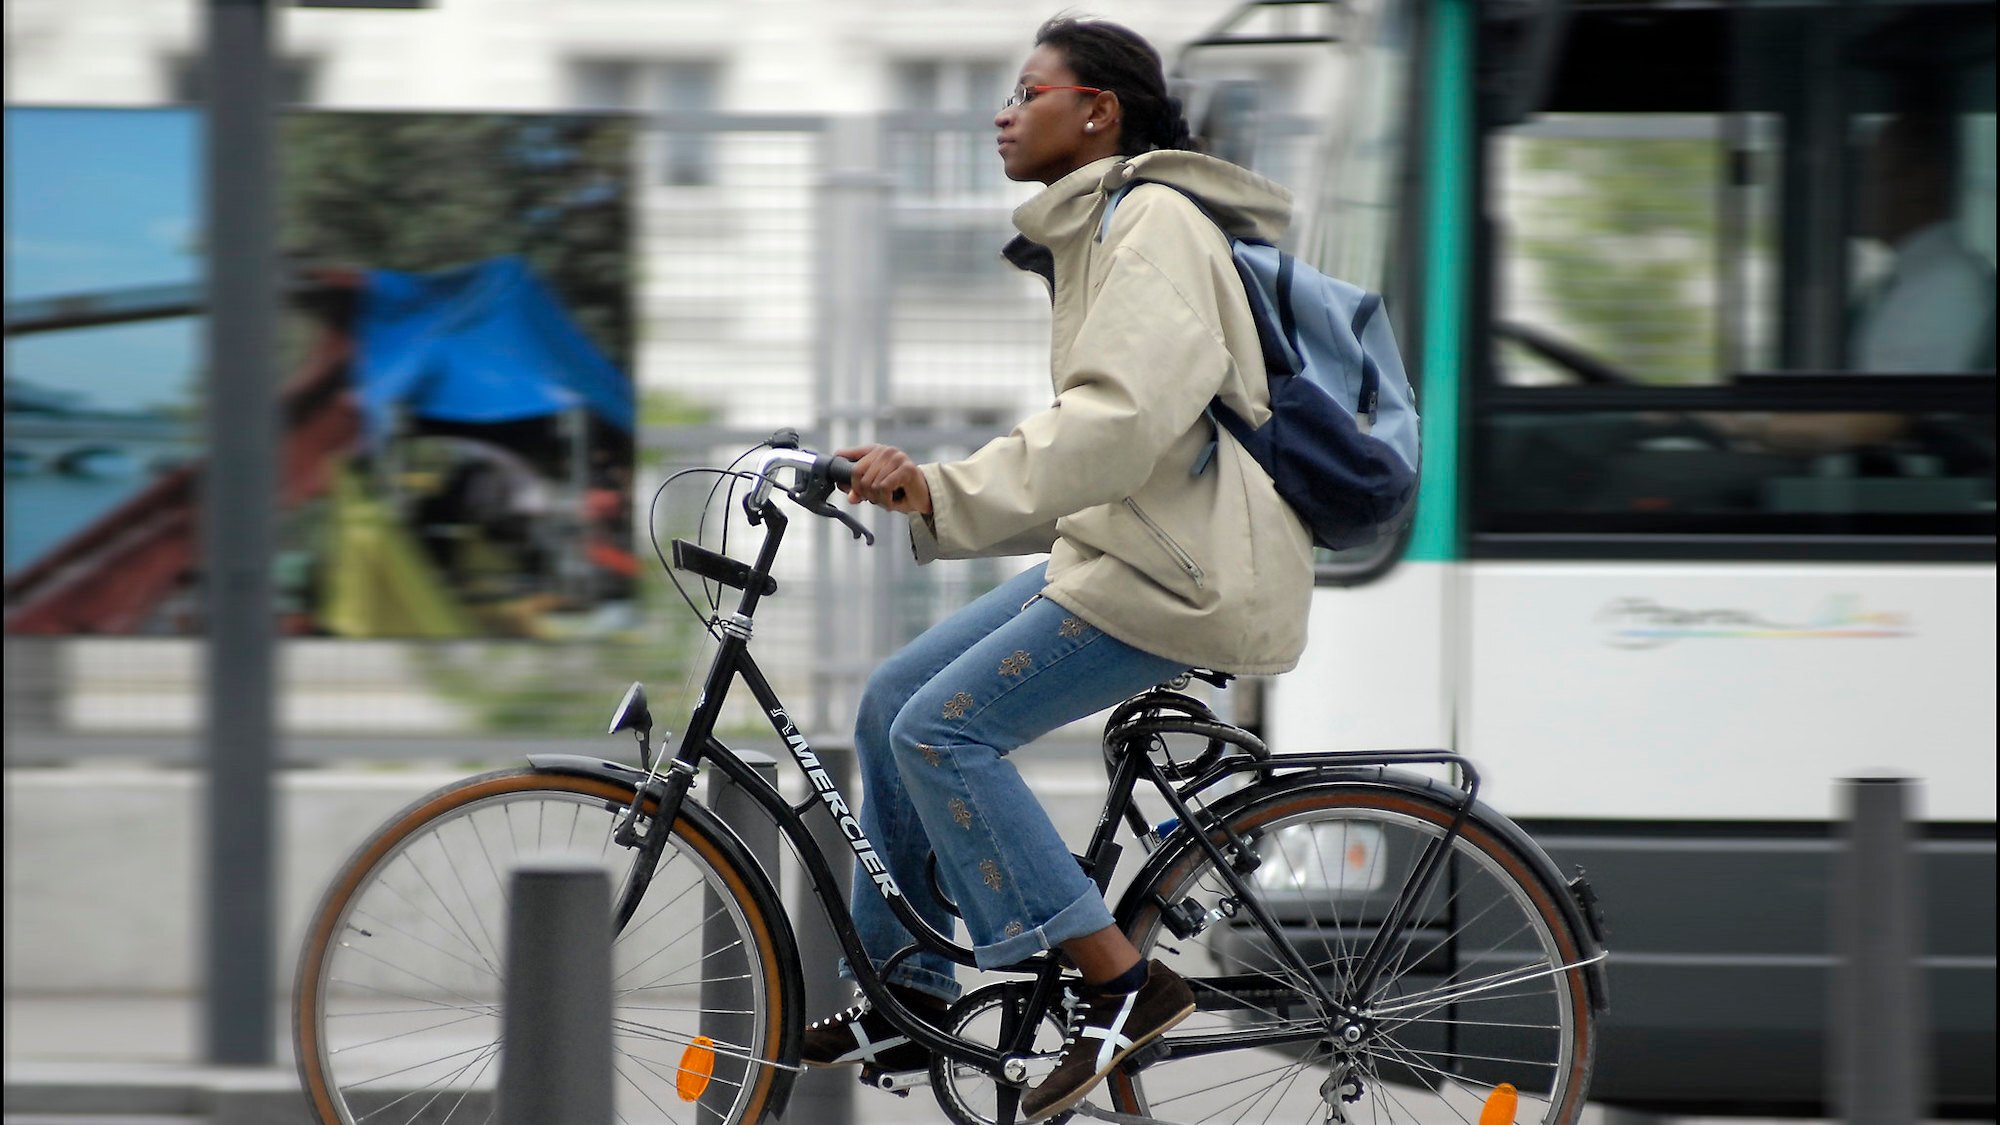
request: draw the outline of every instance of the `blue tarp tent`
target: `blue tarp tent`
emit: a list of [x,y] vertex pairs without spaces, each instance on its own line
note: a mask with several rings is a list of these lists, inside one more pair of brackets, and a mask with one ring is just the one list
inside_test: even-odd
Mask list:
[[499,423],[546,416],[582,406],[606,422],[631,432],[635,413],[632,383],[589,340],[523,260],[509,256],[463,268],[425,275],[368,270],[357,317],[358,356],[354,368],[368,442],[377,444],[388,435],[396,406],[424,419],[466,423]]

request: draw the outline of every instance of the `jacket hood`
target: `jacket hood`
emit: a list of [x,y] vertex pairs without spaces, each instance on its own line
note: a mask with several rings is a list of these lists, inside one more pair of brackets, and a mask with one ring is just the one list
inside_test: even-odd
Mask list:
[[1229,236],[1276,242],[1289,226],[1293,202],[1290,191],[1244,168],[1204,154],[1182,150],[1157,150],[1132,157],[1113,157],[1091,163],[1057,181],[1013,212],[1014,225],[1029,241],[1048,246],[1093,225],[1101,214],[1103,201],[1108,194],[1135,181],[1155,181],[1171,186],[1197,199]]

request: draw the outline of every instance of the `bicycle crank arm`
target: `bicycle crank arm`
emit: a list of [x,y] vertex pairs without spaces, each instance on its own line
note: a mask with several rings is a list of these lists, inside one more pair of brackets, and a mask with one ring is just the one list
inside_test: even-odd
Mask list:
[[1088,1102],[1082,1102],[1069,1111],[1079,1118],[1089,1118],[1121,1125],[1178,1125],[1176,1123],[1149,1116],[1123,1113],[1100,1108]]
[[884,1071],[869,1067],[863,1067],[859,1079],[862,1084],[906,1097],[912,1089],[931,1086],[930,1070],[926,1068],[906,1071]]

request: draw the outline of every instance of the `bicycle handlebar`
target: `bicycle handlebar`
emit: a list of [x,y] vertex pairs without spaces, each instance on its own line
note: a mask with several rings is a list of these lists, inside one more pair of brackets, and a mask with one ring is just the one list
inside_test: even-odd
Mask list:
[[855,463],[844,458],[796,447],[772,448],[762,457],[756,471],[757,483],[744,500],[745,510],[755,524],[774,489],[785,492],[809,512],[842,522],[858,537],[873,545],[874,537],[856,519],[829,502],[835,487],[847,487],[852,481]]
[[827,479],[843,490],[851,486],[856,463],[845,458],[831,455],[826,455],[824,469]]

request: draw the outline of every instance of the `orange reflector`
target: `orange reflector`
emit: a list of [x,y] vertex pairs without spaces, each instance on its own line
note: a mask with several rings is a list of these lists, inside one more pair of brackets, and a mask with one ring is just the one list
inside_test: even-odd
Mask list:
[[695,1102],[706,1090],[713,1075],[715,1063],[714,1041],[706,1036],[697,1036],[684,1051],[677,1075],[676,1084],[678,1096],[685,1102]]
[[1507,1083],[1502,1083],[1496,1087],[1486,1100],[1479,1117],[1479,1125],[1510,1125],[1514,1122],[1518,1104],[1518,1095],[1515,1087]]

